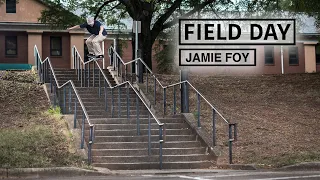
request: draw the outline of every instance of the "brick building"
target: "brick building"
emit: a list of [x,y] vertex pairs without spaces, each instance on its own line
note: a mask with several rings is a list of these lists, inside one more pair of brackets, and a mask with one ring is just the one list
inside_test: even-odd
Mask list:
[[[49,7],[41,0],[19,0],[19,4],[14,0],[7,0],[0,7],[0,68],[9,64],[11,65],[24,64],[34,65],[34,56],[33,48],[36,44],[40,53],[43,58],[50,57],[54,67],[65,68],[72,68],[72,62],[71,47],[75,45],[83,58],[85,54],[85,41],[89,34],[82,30],[73,31],[59,30],[50,30],[49,27],[38,22],[38,19],[41,15],[41,11]],[[289,47],[287,46],[283,47],[283,54],[280,50],[280,46],[256,46],[252,48],[257,48],[257,67],[251,68],[250,72],[256,74],[271,74],[290,73],[305,73],[320,72],[320,48],[318,38],[320,34],[317,30],[303,32],[299,34],[299,38],[296,46]],[[127,45],[123,49],[123,61],[130,61],[132,58],[132,50],[130,36],[132,20],[127,21],[128,28],[121,34],[120,38],[125,39]],[[111,29],[107,28],[108,38],[103,45],[106,53],[112,43],[118,32]],[[221,67],[216,71],[227,72],[232,71],[232,67]],[[195,68],[194,72],[212,72],[211,66],[207,71]],[[105,64],[108,65],[109,61],[105,52]],[[153,59],[153,69],[156,73],[156,63]],[[283,69],[281,65],[281,59],[283,59]]]

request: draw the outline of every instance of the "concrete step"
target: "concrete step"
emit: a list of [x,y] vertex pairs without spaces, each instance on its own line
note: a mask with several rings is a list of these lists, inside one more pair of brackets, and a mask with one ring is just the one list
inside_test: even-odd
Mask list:
[[[147,156],[149,155],[135,156],[131,156],[127,155],[125,156],[93,156],[93,163],[102,163],[106,162],[111,163],[129,163],[144,162],[148,162],[159,163],[159,156],[157,155],[153,155]],[[190,161],[205,161],[210,160],[208,155],[200,154],[189,154],[187,155],[163,155],[162,157],[163,163],[170,162],[174,162],[179,161],[177,162]]]
[[[100,98],[98,93],[92,93],[92,94],[81,92],[83,93],[78,93],[81,99],[88,99],[97,101],[98,100],[103,101],[105,100],[105,96],[104,93],[101,93]],[[106,99],[111,101],[113,98],[114,102],[115,102],[119,100],[119,94],[113,94],[113,96],[110,95],[112,94],[107,94],[107,98]],[[137,95],[135,94],[129,94],[129,101],[134,101],[135,103]],[[124,101],[127,102],[127,94],[120,94],[120,101]],[[71,99],[75,99],[76,96],[73,93],[71,96]],[[66,94],[66,98],[68,99],[69,98],[69,94]],[[141,101],[140,98],[139,101]]]
[[[89,79],[87,78],[93,79],[93,77],[94,77],[96,81],[97,80],[99,79],[99,75],[97,73],[96,76],[92,76],[94,75],[90,74],[89,78],[87,74],[86,76],[82,75],[83,76],[79,75],[79,76],[75,74],[59,74],[61,75],[56,75],[57,79],[66,80],[71,79],[76,80],[80,80],[82,76],[83,80],[85,79]],[[114,78],[110,75],[106,75],[106,78],[109,80],[114,80]],[[103,82],[104,77],[101,74],[100,78]]]
[[[101,104],[94,106],[87,106],[85,103],[84,105],[87,111],[98,110],[105,110],[105,105],[103,104],[99,105]],[[135,105],[136,104],[131,104],[133,105],[129,105],[129,111],[136,111],[137,107]],[[127,106],[120,106],[120,109],[126,112],[127,110]],[[143,105],[142,105],[138,106],[138,107],[140,110],[145,109],[146,111],[146,107]],[[111,112],[111,108],[110,110],[108,109],[112,107],[111,106],[110,104],[107,104],[107,108],[108,112]],[[83,108],[79,105],[81,104],[77,104],[77,112],[79,109],[79,111]],[[117,111],[118,109],[118,105],[115,105],[114,107]],[[74,104],[72,104],[72,113],[74,109]],[[68,103],[67,106],[68,108]]]
[[[95,136],[95,137],[94,141],[98,143],[101,142],[147,142],[148,140],[148,136],[146,135],[143,135],[139,136]],[[166,141],[191,141],[196,139],[197,138],[193,135],[178,135],[180,136],[174,135],[166,135]],[[159,135],[152,135],[151,137],[151,141],[158,141],[159,139]]]
[[[76,74],[77,70],[75,69],[68,70],[64,70],[54,69],[55,74],[60,74],[58,75],[65,74]],[[110,75],[110,72],[108,71],[103,71],[107,76],[107,74]],[[93,68],[91,66],[90,73],[91,73],[93,72]],[[98,67],[95,68],[96,73],[99,71],[101,71],[97,69]],[[86,69],[86,72],[87,74],[88,70],[88,69]],[[79,70],[77,71],[81,73],[81,70]],[[82,71],[83,74],[85,71],[83,70]]]
[[[137,130],[133,129],[134,130],[123,129],[125,130],[95,130],[95,135],[98,136],[136,136],[137,134]],[[188,135],[192,134],[192,131],[189,129],[167,129],[166,131],[166,135]],[[140,135],[148,135],[148,129],[140,129]],[[159,135],[159,129],[151,129],[151,135]],[[87,130],[87,132],[88,134],[89,130]]]
[[[105,113],[101,114],[89,114],[89,118],[91,119],[100,118],[112,118],[112,114],[110,113]],[[80,113],[76,115],[77,119],[81,119],[82,118],[82,114]],[[143,118],[147,118],[149,116],[147,115],[141,115],[140,113],[139,117]],[[133,114],[130,114],[129,116],[130,118],[134,118],[137,116]],[[125,117],[128,115],[124,114],[120,114],[120,117]],[[113,117],[118,117],[118,113],[117,115],[115,112]]]
[[[99,143],[95,142],[92,147],[94,149],[135,149],[143,147],[143,148],[147,148],[148,146],[148,142],[103,142]],[[175,141],[167,142],[163,143],[163,148],[179,148],[196,147],[200,147],[201,145],[199,141]],[[151,147],[154,148],[159,148],[159,142],[151,142]]]
[[[88,87],[88,84],[86,80],[85,84],[83,81],[82,86],[81,85],[81,81],[78,81],[72,80],[75,86],[75,87],[79,88],[78,87]],[[95,82],[94,86],[92,81],[90,81],[89,87],[99,87],[99,82]],[[61,85],[65,83],[66,82],[68,81],[59,81],[58,79],[59,84]],[[117,85],[116,84],[115,82],[111,82],[113,83],[113,86]],[[103,85],[101,82],[101,86]]]
[[[91,123],[92,122],[96,124],[135,124],[137,119],[135,118],[130,119],[124,118],[112,118],[106,119],[108,118],[103,118],[101,119],[91,119]],[[185,123],[185,121],[183,119],[179,118],[158,118],[159,121],[163,123]],[[139,118],[140,124],[148,124],[148,118]],[[155,122],[154,118],[150,118],[151,123],[152,122]]]
[[[64,75],[74,77],[78,77],[78,75],[76,71],[72,72],[55,72],[55,75],[58,76],[64,77],[62,76]],[[95,77],[99,77],[99,71],[95,71]],[[112,75],[108,73],[105,73],[105,76],[108,77],[112,77]],[[90,77],[93,77],[93,71],[90,70]],[[88,71],[86,71],[86,78],[88,75]],[[80,70],[79,74],[80,72],[79,77],[81,77],[81,71]],[[83,76],[85,75],[83,70],[82,75]],[[103,77],[102,73],[100,77]]]
[[[86,101],[103,101],[103,103],[105,99],[104,97],[100,97],[100,99],[98,95],[96,97],[94,96],[80,95],[81,100]],[[116,100],[119,100],[119,98],[117,97],[111,98],[113,97],[107,97],[107,101],[108,99],[111,103],[112,102],[112,98],[116,103]],[[125,102],[127,102],[127,98],[123,96],[121,97],[120,98],[120,101]],[[135,103],[136,98],[134,98],[130,97],[129,100],[130,101],[134,101]],[[73,98],[75,97],[71,98],[71,100],[76,98]],[[67,97],[66,97],[67,99],[69,98]],[[140,98],[139,101],[141,101]]]
[[[98,167],[102,167],[107,168],[113,170],[127,170],[146,169],[160,169],[159,162],[153,162],[155,163],[149,162],[136,162],[134,163],[93,163],[93,166]],[[164,162],[162,166],[163,169],[202,169],[207,168],[213,165],[215,165],[210,161],[184,161],[182,162]]]
[[[97,102],[89,101],[83,102],[85,106],[95,106],[95,105],[100,107],[104,107],[105,105],[105,101],[103,100],[101,101],[95,101]],[[127,104],[127,102],[121,101],[120,103],[120,107],[122,108],[126,108]],[[129,101],[130,108],[131,107],[136,106],[136,101]],[[145,105],[141,102],[139,102],[139,106],[141,107],[145,107]],[[111,101],[106,102],[108,103],[108,108],[111,107]],[[118,102],[116,103],[114,103],[114,107],[118,107]],[[72,106],[74,104],[73,100],[72,102]],[[79,105],[79,104],[80,103],[76,104]]]
[[[98,114],[96,115],[103,114],[110,114],[111,112],[111,107],[107,112],[103,109],[99,109],[91,110],[86,109],[88,114]],[[149,111],[147,109],[143,108],[142,110],[142,107],[139,111],[139,115],[148,115]],[[120,109],[120,115],[127,115],[127,110],[125,109]],[[129,114],[133,115],[137,114],[137,111],[135,110],[131,110],[130,112],[129,110]],[[114,109],[114,114],[117,115],[118,115],[119,112],[118,109]],[[77,114],[82,114],[82,111],[80,111],[80,107],[77,112]],[[72,110],[74,109],[70,109]],[[74,111],[70,111],[72,112]]]
[[[138,125],[134,124],[97,124],[91,123],[95,125],[95,129],[98,130],[117,130],[130,129],[134,129],[138,128],[136,126]],[[190,128],[188,124],[186,123],[168,123],[166,124],[165,125],[166,129],[186,129]],[[158,129],[159,127],[159,125],[153,120],[151,124],[151,128],[154,129]],[[140,124],[140,129],[148,129],[148,124]],[[87,129],[90,127],[86,126]],[[89,119],[91,117],[90,115]],[[80,121],[80,118],[79,119]]]
[[[139,156],[148,155],[148,148],[142,148],[138,149],[92,149],[92,156]],[[191,148],[162,148],[163,155],[184,155],[201,154],[205,154],[206,152],[206,148],[204,147],[199,147],[193,148],[195,147]],[[151,148],[151,154],[154,155],[159,155],[159,148]]]

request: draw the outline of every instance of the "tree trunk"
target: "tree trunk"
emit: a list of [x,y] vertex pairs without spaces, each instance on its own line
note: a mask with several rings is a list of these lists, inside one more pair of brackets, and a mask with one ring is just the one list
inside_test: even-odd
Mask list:
[[141,34],[139,37],[139,49],[141,53],[143,61],[147,64],[150,69],[152,69],[152,46],[154,42],[153,42],[151,38],[151,33],[150,26],[151,18],[150,21],[143,21],[142,23]]
[[[151,8],[151,3],[141,3],[139,7],[141,11],[136,11],[140,13],[136,15],[136,19],[137,21],[141,21],[141,33],[139,33],[138,38],[138,48],[142,57],[141,57],[143,61],[147,64],[150,69],[152,69],[152,46],[154,42],[152,39],[151,34],[151,30],[150,28],[153,10],[152,6]],[[132,36],[132,56],[134,60],[135,54],[135,40],[134,42],[135,37],[135,33],[133,33]]]

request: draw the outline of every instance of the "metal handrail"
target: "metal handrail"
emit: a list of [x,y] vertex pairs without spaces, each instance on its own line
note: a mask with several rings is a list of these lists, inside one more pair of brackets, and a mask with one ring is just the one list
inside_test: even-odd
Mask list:
[[186,81],[183,81],[173,84],[166,86],[163,88],[167,88],[171,87],[185,83],[188,83],[200,96],[201,97],[205,100],[212,109],[214,109],[217,114],[219,114],[222,119],[228,124],[230,124],[226,119],[208,100],[194,87],[189,81],[185,80]]
[[[86,119],[89,126],[90,126],[89,135],[89,140],[88,145],[89,143],[88,150],[88,164],[91,164],[91,159],[92,161],[91,154],[91,150],[94,139],[94,134],[95,129],[93,124],[91,124],[88,114],[78,93],[72,80],[69,80],[60,86],[55,74],[52,64],[49,57],[42,61],[41,57],[40,57],[38,49],[36,45],[34,47],[34,54],[35,58],[37,56],[35,59],[35,64],[37,68],[40,78],[44,78],[41,76],[46,76],[48,71],[44,72],[41,66],[46,62],[49,64],[49,67],[51,71],[50,81],[52,80],[52,75],[56,84],[54,90],[57,86],[58,89],[65,87],[69,82],[73,89],[77,99],[82,109],[83,115],[82,121],[81,142],[81,149],[83,149],[84,145],[84,128],[85,130],[84,123],[85,125],[84,120]],[[76,104],[75,102],[74,122],[74,128],[76,128]],[[70,92],[71,94],[71,89],[69,89],[69,103],[70,103],[71,99]],[[50,82],[51,86],[51,91],[53,86],[52,82]],[[69,104],[69,108],[70,108],[70,104]],[[45,78],[44,83],[46,80]],[[55,99],[54,102],[55,104]]]
[[[232,142],[237,140],[237,124],[235,123],[230,123],[206,98],[188,81],[187,80],[172,84],[167,86],[163,86],[162,84],[156,76],[148,66],[141,58],[137,58],[126,63],[123,61],[119,55],[112,46],[109,48],[115,55],[115,57],[118,57],[121,61],[121,62],[125,67],[125,74],[127,70],[127,65],[134,63],[137,61],[140,61],[148,71],[147,72],[147,93],[148,91],[148,72],[153,76],[154,80],[154,104],[156,104],[156,82],[158,82],[164,93],[163,98],[163,113],[165,116],[166,106],[166,89],[170,87],[178,85],[187,83],[189,85],[197,92],[198,98],[198,127],[201,127],[200,122],[200,97],[204,99],[207,104],[212,108],[213,112],[213,142],[213,146],[215,146],[216,131],[215,126],[215,114],[217,113],[224,121],[229,127],[229,159],[229,163],[232,164]],[[234,129],[234,138],[232,138],[232,126]],[[114,70],[116,69],[116,64],[117,63],[113,62]],[[138,77],[138,72],[136,72],[136,77]],[[117,68],[119,71],[119,66]],[[122,70],[121,72],[121,77],[122,75]],[[174,107],[175,107],[175,101],[174,103]],[[175,113],[175,109],[174,108],[174,113]],[[126,78],[126,74],[125,75]]]
[[[91,63],[89,62],[93,62],[95,61],[96,63],[96,60],[93,59],[86,62],[84,62],[81,56],[76,47],[77,46],[73,46],[72,49],[72,56],[74,60],[75,63],[76,60],[74,56],[75,54],[81,59],[78,61],[82,63],[82,66],[85,66],[85,65]],[[106,78],[106,81],[111,88],[111,84],[110,81]],[[74,67],[76,68],[80,68],[81,67]],[[75,72],[79,73],[78,71]],[[74,66],[76,66],[75,64]],[[82,69],[84,67],[81,68]]]
[[79,95],[76,89],[72,80],[69,80],[60,86],[58,81],[57,80],[56,76],[54,71],[50,60],[48,56],[43,62],[41,59],[39,55],[39,53],[36,45],[35,47],[35,51],[36,51],[41,64],[43,64],[47,61],[48,61],[51,71],[58,88],[59,89],[63,87],[69,83],[71,83],[71,85],[79,102],[84,113],[86,118],[87,118],[88,124],[91,126],[93,126],[90,121],[89,118],[89,117],[86,110],[80,97],[79,96]]
[[[72,52],[75,63],[74,51],[76,53],[79,58],[80,56],[80,61],[82,64],[83,65],[89,64],[91,62],[95,62],[103,77],[106,82],[107,80],[110,89],[120,88],[120,86],[127,84],[132,88],[137,96],[147,109],[149,112],[149,124],[150,122],[150,114],[159,126],[159,138],[160,148],[159,146],[160,154],[160,169],[162,169],[162,144],[164,141],[165,133],[163,133],[164,129],[164,123],[161,123],[159,120],[148,106],[139,93],[134,87],[130,81],[123,82],[117,85],[113,86],[111,84],[105,74],[103,70],[100,66],[97,60],[92,59],[92,60],[85,62],[82,59],[76,47],[74,46],[73,45]],[[150,155],[151,153],[151,148],[150,129],[150,125],[149,127],[149,140],[148,151]],[[124,62],[121,57],[117,54],[118,58],[120,59],[123,64]],[[100,95],[100,84],[100,80],[99,80],[99,97]],[[99,79],[100,79],[100,75],[99,73]],[[95,75],[96,74],[92,75],[95,76]]]
[[205,100],[211,108],[215,110],[224,121],[228,124],[230,123],[226,120],[226,119],[208,100],[188,81],[187,80],[165,86],[163,86],[159,79],[156,76],[148,66],[141,58],[137,58],[128,62],[125,63],[121,58],[117,52],[116,52],[112,46],[109,48],[113,49],[113,51],[120,59],[124,66],[131,64],[137,61],[140,61],[146,68],[150,73],[156,80],[162,88],[163,89],[178,85],[180,84],[187,83]]
[[[165,123],[161,123],[158,119],[152,112],[152,111],[145,102],[139,93],[134,87],[131,83],[130,81],[126,81],[124,82],[112,87],[110,87],[110,89],[114,89],[118,87],[122,86],[128,83],[130,86],[134,91],[139,98],[143,103],[144,105],[155,120],[159,126],[165,125],[163,124]],[[99,64],[96,62],[98,67],[100,70],[104,78],[106,79],[106,75],[105,74],[102,70]]]
[[128,62],[125,63],[120,56],[115,50],[114,47],[110,46],[110,49],[113,49],[113,51],[118,58],[120,59],[122,64],[125,66],[126,66],[133,63],[137,61],[140,61],[147,69],[152,76],[154,76],[154,77],[161,87],[164,88],[164,87],[160,81],[159,82],[158,78],[156,78],[152,71],[148,66],[141,58],[137,58]]

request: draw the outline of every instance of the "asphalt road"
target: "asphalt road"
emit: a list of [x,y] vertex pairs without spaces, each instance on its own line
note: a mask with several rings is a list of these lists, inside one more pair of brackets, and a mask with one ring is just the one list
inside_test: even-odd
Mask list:
[[320,180],[320,171],[311,171],[301,172],[303,171],[295,172],[270,172],[248,171],[225,171],[223,172],[199,173],[192,173],[170,174],[136,174],[132,175],[123,173],[118,175],[100,176],[93,176],[71,177],[59,177],[37,178],[20,178],[16,179],[10,178],[10,180],[19,180],[23,179],[27,180],[31,179],[42,180],[122,180],[126,179],[131,180],[150,180],[148,179],[157,180],[294,180],[298,179],[307,180]]

